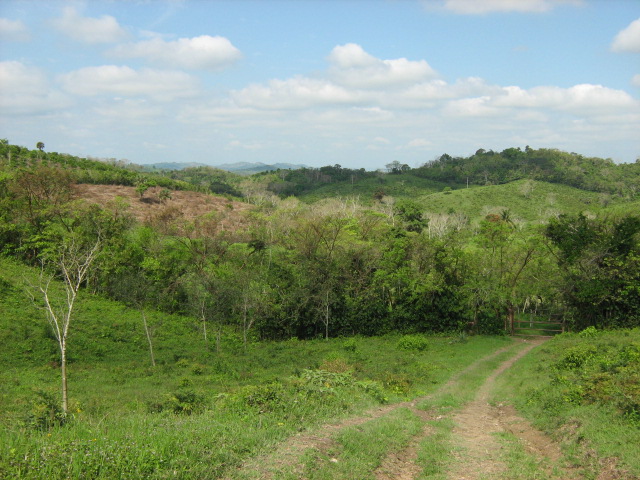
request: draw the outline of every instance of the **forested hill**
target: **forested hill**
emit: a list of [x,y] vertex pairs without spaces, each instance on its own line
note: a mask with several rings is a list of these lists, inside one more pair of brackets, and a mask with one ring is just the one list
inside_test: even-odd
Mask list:
[[187,190],[240,196],[233,186],[241,176],[206,166],[195,166],[178,171],[158,170],[150,171],[143,166],[113,158],[105,159],[85,158],[63,153],[45,151],[43,146],[39,141],[40,149],[33,149],[11,144],[5,139],[0,139],[0,173],[4,170],[11,172],[36,168],[51,168],[63,173],[76,183],[84,184],[134,186],[142,192],[151,187],[159,187],[171,190]]
[[206,193],[222,194],[248,199],[258,190],[281,197],[298,196],[313,201],[329,197],[355,194],[364,199],[386,195],[415,198],[417,194],[434,193],[449,187],[500,185],[523,179],[534,180],[569,186],[583,190],[610,194],[630,199],[640,194],[640,160],[634,163],[616,164],[612,160],[585,156],[553,149],[509,148],[499,152],[481,149],[469,157],[455,157],[445,154],[417,168],[412,168],[397,161],[391,161],[382,172],[345,168],[336,164],[317,168],[305,167],[294,170],[283,169],[257,173],[248,177],[202,165],[178,170],[149,171],[142,166],[114,159],[90,159],[12,145],[5,139],[0,139],[0,160],[13,169],[39,165],[60,167],[71,174],[76,182],[81,183],[135,186],[141,188],[157,186],[174,190],[194,190]]
[[528,147],[524,151],[519,148],[509,148],[501,152],[488,151],[481,149],[470,157],[452,157],[446,153],[411,172],[416,176],[454,185],[470,184],[481,185],[502,184],[521,179],[539,180],[571,186],[585,190],[629,196],[634,196],[640,192],[640,159],[632,164],[616,164],[610,159],[587,157],[574,153],[563,152],[555,149],[532,149]]
[[542,181],[569,186],[589,191],[617,195],[627,198],[635,197],[640,191],[640,162],[628,164],[616,164],[612,160],[585,156],[575,153],[569,153],[554,149],[532,149],[528,147],[524,151],[519,148],[509,148],[501,152],[481,150],[468,157],[455,157],[445,154],[417,168],[412,168],[397,161],[391,161],[383,171],[372,171],[344,168],[339,165],[330,165],[317,168],[304,168],[288,171],[264,172],[256,177],[268,177],[268,190],[280,196],[301,196],[314,200],[324,197],[348,193],[369,196],[378,193],[404,197],[397,184],[408,188],[407,195],[413,197],[416,189],[438,191],[448,187],[453,189],[470,186],[500,185],[523,179]]

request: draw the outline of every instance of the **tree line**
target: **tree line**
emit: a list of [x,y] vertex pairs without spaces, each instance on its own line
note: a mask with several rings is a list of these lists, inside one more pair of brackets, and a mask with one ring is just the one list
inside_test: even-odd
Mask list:
[[509,148],[499,152],[481,149],[469,157],[454,157],[446,153],[416,169],[410,171],[413,175],[455,185],[481,185],[502,184],[521,179],[530,179],[563,184],[586,190],[620,195],[626,197],[635,197],[640,191],[640,158],[634,163],[616,164],[610,159],[588,157],[575,153],[564,152],[554,149],[533,149],[527,146],[524,151],[519,148]]

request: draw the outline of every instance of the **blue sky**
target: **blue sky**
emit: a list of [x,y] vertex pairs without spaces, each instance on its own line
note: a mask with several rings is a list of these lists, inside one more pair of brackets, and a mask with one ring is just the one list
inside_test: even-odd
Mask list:
[[166,161],[199,162],[213,165],[243,161],[268,163],[287,162],[317,166],[337,164],[353,168],[377,169],[395,160],[415,167],[442,154],[468,155],[480,148],[498,150],[510,147],[555,148],[632,163],[640,156],[640,0],[299,0],[48,1],[0,0],[0,137],[32,148],[41,140],[49,151],[146,163]]

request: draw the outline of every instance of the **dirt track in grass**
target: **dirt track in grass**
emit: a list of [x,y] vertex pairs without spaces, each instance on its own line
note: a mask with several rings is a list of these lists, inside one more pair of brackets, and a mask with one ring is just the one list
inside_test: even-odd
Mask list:
[[[449,414],[455,425],[452,436],[455,447],[447,479],[460,480],[506,479],[506,467],[502,458],[504,447],[498,440],[496,434],[509,432],[517,438],[527,453],[539,461],[541,478],[553,478],[550,465],[554,465],[562,471],[562,479],[576,478],[574,472],[561,468],[562,456],[559,446],[548,437],[534,428],[509,405],[490,405],[488,401],[495,386],[496,378],[544,340],[526,340],[517,352],[491,372],[476,393],[474,399],[456,411]],[[440,418],[437,414],[416,408],[417,404],[459,386],[460,377],[513,347],[509,345],[478,360],[454,376],[431,395],[407,402],[384,406],[369,411],[362,415],[324,426],[312,432],[303,432],[290,438],[268,455],[247,460],[240,469],[230,473],[228,479],[241,478],[277,480],[284,470],[295,478],[304,479],[303,453],[310,449],[327,452],[333,445],[336,434],[343,429],[359,425],[388,414],[398,408],[408,408],[425,420]],[[376,480],[412,480],[420,478],[422,468],[416,463],[420,443],[431,434],[429,427],[425,426],[424,430],[412,439],[403,450],[391,453],[373,473]]]
[[529,455],[535,458],[542,478],[553,478],[551,466],[554,465],[562,470],[562,479],[575,478],[572,472],[560,466],[562,455],[560,447],[547,436],[534,428],[509,405],[490,405],[489,400],[494,389],[497,377],[508,369],[517,361],[543,342],[543,340],[534,340],[503,363],[490,374],[477,392],[475,398],[452,416],[455,426],[453,432],[454,440],[459,448],[448,477],[452,480],[473,480],[507,478],[505,465],[502,458],[504,448],[498,440],[497,434],[509,432],[516,437]]

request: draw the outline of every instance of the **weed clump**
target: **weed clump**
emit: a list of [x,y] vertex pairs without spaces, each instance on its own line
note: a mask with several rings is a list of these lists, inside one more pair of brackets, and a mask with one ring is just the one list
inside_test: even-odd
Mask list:
[[50,393],[43,390],[36,390],[34,393],[35,398],[31,401],[31,407],[25,419],[25,423],[28,428],[34,429],[42,431],[47,431],[55,427],[62,426],[70,420],[70,416],[61,407],[58,400]]
[[397,344],[397,348],[401,350],[410,351],[417,351],[421,352],[426,350],[429,346],[429,343],[426,337],[421,335],[403,335],[399,340]]
[[183,378],[180,382],[178,386],[171,394],[165,395],[158,401],[152,402],[148,404],[148,411],[151,413],[158,413],[168,411],[177,414],[181,414],[190,415],[194,413],[199,413],[203,411],[205,407],[205,397],[195,391],[192,387],[192,382],[187,378]]

